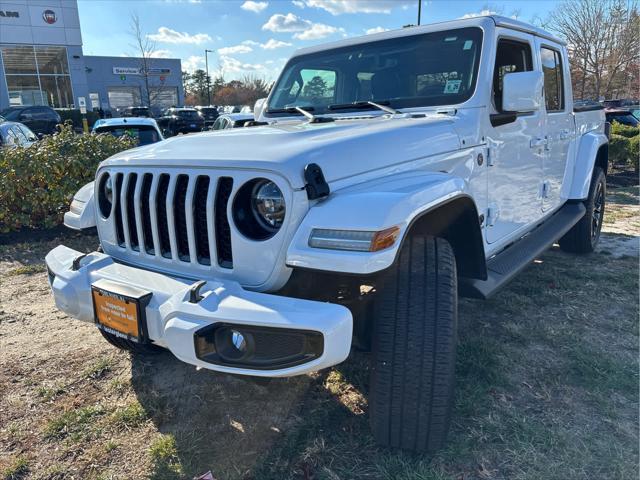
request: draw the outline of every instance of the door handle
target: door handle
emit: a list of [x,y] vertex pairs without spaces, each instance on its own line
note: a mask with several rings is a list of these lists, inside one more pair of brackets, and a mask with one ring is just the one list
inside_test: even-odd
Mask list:
[[530,148],[534,148],[547,145],[548,141],[547,137],[541,138],[542,137],[538,137],[533,139],[530,141]]
[[571,136],[571,132],[569,129],[565,129],[560,132],[560,139],[563,140],[568,138]]

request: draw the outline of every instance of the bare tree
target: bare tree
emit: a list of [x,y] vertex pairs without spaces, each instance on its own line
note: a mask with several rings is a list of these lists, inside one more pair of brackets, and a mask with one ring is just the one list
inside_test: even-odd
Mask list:
[[[637,64],[640,51],[640,43],[636,40],[640,26],[636,0],[566,0],[552,14],[546,26],[567,40],[574,85],[574,93],[581,98],[590,97],[597,99],[602,96],[609,97],[622,93],[633,95],[629,88],[629,82],[624,81],[634,64]],[[622,84],[624,92],[615,88]]]
[[[148,36],[143,31],[138,14],[131,14],[131,35],[133,39],[131,47],[135,49],[137,55],[140,60],[140,66],[139,70],[143,80],[144,86],[144,103],[149,107],[155,104],[160,93],[160,86],[165,82],[153,82],[152,79],[158,77],[151,74],[151,70],[152,60],[155,56],[157,51],[155,41],[150,40]],[[159,83],[159,85],[150,85],[153,83]]]

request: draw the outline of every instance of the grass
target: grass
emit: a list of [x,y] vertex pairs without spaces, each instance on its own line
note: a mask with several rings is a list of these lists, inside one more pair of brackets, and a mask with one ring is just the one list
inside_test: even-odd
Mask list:
[[48,402],[49,401],[62,394],[66,392],[63,386],[56,385],[49,387],[44,385],[37,388],[36,391],[37,396]]
[[27,275],[39,273],[46,272],[46,265],[43,263],[39,264],[30,264],[21,266],[10,270],[6,272],[7,277],[8,276]]
[[105,409],[100,405],[92,405],[76,409],[67,411],[51,419],[46,425],[44,430],[45,438],[52,439],[57,439],[69,437],[74,441],[78,441],[89,436],[92,432],[96,419],[105,413]]
[[98,379],[103,378],[106,374],[112,370],[113,364],[113,359],[108,357],[102,357],[92,363],[89,367],[84,370],[83,375],[84,377],[92,379]]
[[143,424],[148,418],[147,413],[142,405],[137,401],[136,401],[124,407],[116,410],[111,414],[110,420],[110,424],[119,429],[129,429],[137,427]]
[[1,474],[3,480],[19,480],[26,477],[29,472],[29,464],[26,458],[22,456],[15,458],[10,465],[3,469]]
[[154,440],[149,449],[149,453],[153,466],[153,472],[151,478],[158,480],[173,479],[183,475],[182,468],[178,455],[176,440],[173,435],[163,435]]
[[[51,331],[73,336],[87,348],[75,350],[59,339],[64,354],[51,343],[51,351],[22,359],[30,344],[26,343],[0,376],[0,404],[4,425],[0,430],[0,471],[6,480],[13,467],[21,478],[54,480],[68,478],[149,478],[158,480],[195,477],[211,469],[219,479],[299,480],[371,479],[394,480],[612,480],[638,478],[638,342],[638,258],[604,253],[583,256],[564,254],[556,248],[545,253],[502,292],[489,301],[461,300],[456,397],[447,448],[432,455],[413,455],[376,446],[370,434],[368,416],[370,354],[354,352],[345,363],[310,377],[275,380],[265,385],[207,371],[197,371],[165,354],[151,359],[116,354],[91,327],[51,315]],[[633,234],[638,215],[636,188],[610,189],[607,222]],[[23,276],[10,280],[46,290],[46,276]],[[0,246],[0,262],[4,254],[13,265],[24,250]],[[10,346],[12,329],[23,328],[19,322],[2,322],[2,335]],[[25,248],[42,253],[54,245],[25,244]],[[1,306],[8,313],[15,305],[7,302]]]

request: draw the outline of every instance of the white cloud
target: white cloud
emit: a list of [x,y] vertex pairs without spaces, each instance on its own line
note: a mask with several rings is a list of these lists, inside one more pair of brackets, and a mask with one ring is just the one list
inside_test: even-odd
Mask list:
[[152,52],[150,56],[153,58],[171,58],[172,54],[170,50],[163,49],[159,49]]
[[195,71],[195,70],[203,68],[205,64],[205,60],[203,56],[197,56],[193,55],[184,60],[181,61],[182,69],[191,72]]
[[383,27],[379,26],[377,27],[371,28],[366,30],[365,32],[367,35],[370,34],[381,33],[386,31],[389,30]]
[[326,37],[339,31],[344,32],[344,29],[334,27],[329,25],[318,23],[313,23],[309,28],[301,32],[293,34],[293,37],[300,40],[312,40],[321,39]]
[[260,46],[261,44],[258,42],[251,40],[245,40],[241,42],[244,45],[256,46]]
[[410,3],[408,0],[304,0],[305,6],[319,8],[327,11],[333,15],[338,15],[348,13],[382,13],[389,14],[393,8],[402,7]]
[[[291,12],[286,15],[280,14],[273,14],[262,27],[263,30],[267,30],[275,32],[294,32],[293,38],[301,40],[311,40],[324,38],[336,32],[344,32],[344,29],[335,27],[328,25],[319,23],[315,23],[297,16]],[[267,42],[263,48],[266,48]]]
[[279,48],[292,46],[292,44],[287,42],[276,40],[272,38],[265,43],[264,44],[260,44],[261,48],[268,50],[273,50]]
[[250,11],[255,13],[259,13],[268,7],[268,2],[259,1],[259,2],[254,1],[250,0],[246,0],[241,6],[242,10]]
[[199,33],[192,35],[185,32],[179,32],[166,27],[158,27],[158,34],[151,34],[146,36],[150,39],[161,43],[182,44],[194,44],[198,45],[207,42],[211,42],[212,38],[206,33]]
[[483,9],[482,11],[474,13],[468,13],[458,18],[460,18],[464,19],[477,17],[482,16],[496,15],[498,12],[491,10],[487,9]]
[[250,71],[263,70],[264,66],[260,64],[256,64],[244,63],[232,57],[222,55],[220,58],[220,66],[224,72],[237,72]]
[[312,22],[301,18],[292,13],[288,13],[287,15],[277,14],[272,15],[267,22],[262,26],[262,30],[267,30],[275,32],[297,32],[305,30],[311,26]]
[[231,46],[218,49],[217,52],[222,55],[239,54],[248,53],[254,51],[249,45],[242,45]]
[[299,0],[292,0],[292,4],[297,7],[300,8],[305,8],[305,5],[303,1]]

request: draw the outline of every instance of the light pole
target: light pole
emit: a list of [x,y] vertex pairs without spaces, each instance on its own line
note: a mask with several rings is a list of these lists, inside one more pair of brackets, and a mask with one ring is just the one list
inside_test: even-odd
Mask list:
[[205,56],[206,72],[207,92],[208,101],[208,105],[211,105],[211,99],[210,84],[210,80],[208,66],[208,53],[212,52],[212,50],[206,49],[205,50]]
[[420,26],[421,22],[421,12],[422,0],[418,0],[418,14],[417,25]]

